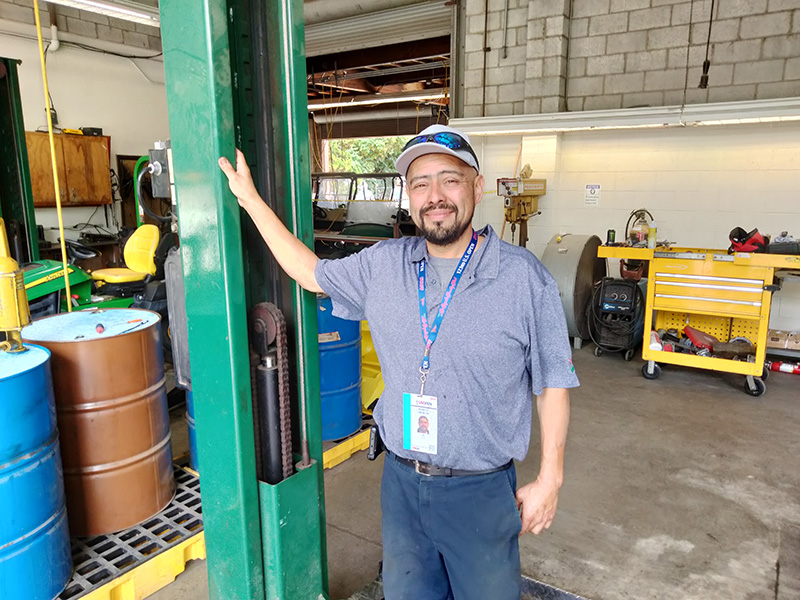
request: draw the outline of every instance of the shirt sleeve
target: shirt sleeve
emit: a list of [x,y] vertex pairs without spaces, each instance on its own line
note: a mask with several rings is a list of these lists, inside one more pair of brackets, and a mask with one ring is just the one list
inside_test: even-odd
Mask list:
[[367,294],[371,277],[373,258],[376,246],[372,246],[346,257],[338,259],[323,259],[318,262],[314,272],[317,282],[324,292],[331,298],[334,316],[349,320],[365,320],[364,312]]
[[551,276],[548,283],[532,295],[533,306],[530,327],[530,367],[534,394],[540,395],[544,388],[569,388],[578,387],[579,383],[572,360],[572,354],[563,307],[557,286]]

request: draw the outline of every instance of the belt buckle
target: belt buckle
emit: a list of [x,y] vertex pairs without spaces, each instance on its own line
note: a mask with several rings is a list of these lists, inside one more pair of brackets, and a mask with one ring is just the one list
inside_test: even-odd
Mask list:
[[421,462],[417,460],[414,461],[415,469],[416,473],[426,476],[432,476],[429,470],[430,464]]

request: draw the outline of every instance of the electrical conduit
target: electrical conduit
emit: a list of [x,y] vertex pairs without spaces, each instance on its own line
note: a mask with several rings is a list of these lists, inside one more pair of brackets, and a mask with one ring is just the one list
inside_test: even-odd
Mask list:
[[139,190],[139,173],[143,164],[149,162],[149,156],[142,156],[137,161],[135,165],[133,174],[134,186],[134,194],[136,209],[137,228],[143,224],[144,220],[144,214],[140,203]]

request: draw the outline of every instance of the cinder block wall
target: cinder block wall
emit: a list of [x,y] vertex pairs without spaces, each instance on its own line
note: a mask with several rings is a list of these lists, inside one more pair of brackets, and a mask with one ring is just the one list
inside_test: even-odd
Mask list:
[[[77,35],[91,39],[97,39],[160,52],[162,48],[160,34],[160,30],[156,27],[138,24],[69,7],[54,4],[56,19],[55,24],[60,31]],[[0,19],[33,25],[35,20],[32,0],[0,0]],[[44,28],[51,25],[47,1],[39,0],[40,21]],[[157,7],[157,0],[146,0],[146,4]]]
[[708,52],[710,64],[708,89],[698,89],[709,33],[712,0],[497,0],[482,0],[466,0],[464,117],[525,114],[793,97],[800,95],[800,0],[723,0],[715,3]]
[[[548,242],[558,233],[594,234],[605,240],[607,229],[616,229],[617,239],[623,239],[625,224],[632,209],[649,208],[657,222],[659,240],[670,240],[683,247],[727,248],[730,229],[739,226],[774,236],[785,230],[800,240],[800,142],[800,123],[783,123],[638,130],[585,132],[524,136],[471,136],[485,174],[487,194],[476,210],[476,224],[490,223],[499,235],[503,227],[503,200],[496,195],[496,179],[515,175],[517,165],[531,164],[535,176],[547,179],[547,193],[539,200],[540,215],[530,219],[528,248],[540,258]],[[800,281],[791,281],[773,299],[771,328],[800,331]],[[586,184],[601,184],[600,200],[595,204],[585,202]],[[511,230],[506,224],[503,239],[512,242]]]

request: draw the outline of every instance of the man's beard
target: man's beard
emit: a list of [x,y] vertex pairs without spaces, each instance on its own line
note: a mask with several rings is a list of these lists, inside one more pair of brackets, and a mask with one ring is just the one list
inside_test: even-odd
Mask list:
[[[440,204],[427,207],[420,212],[418,227],[426,240],[432,244],[439,246],[448,246],[457,241],[470,226],[471,219],[467,219],[464,223],[459,223],[458,216],[459,218],[458,208],[452,204]],[[448,209],[453,211],[454,217],[453,223],[446,227],[441,221],[429,226],[425,223],[424,216],[426,213],[438,209]]]

